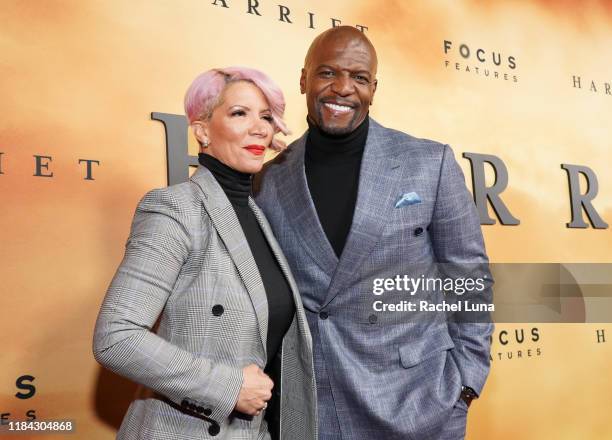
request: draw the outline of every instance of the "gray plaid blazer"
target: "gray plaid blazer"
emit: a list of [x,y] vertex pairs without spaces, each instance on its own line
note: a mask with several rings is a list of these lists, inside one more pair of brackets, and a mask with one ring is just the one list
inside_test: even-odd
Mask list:
[[[263,369],[267,360],[266,345],[268,325],[268,309],[266,293],[255,262],[234,210],[218,183],[207,169],[200,167],[188,182],[149,192],[140,202],[135,214],[124,257],[109,287],[96,323],[93,350],[96,360],[109,369],[144,386],[130,406],[118,433],[119,439],[268,439],[269,435],[263,415],[249,421],[235,416],[233,411],[242,382],[242,367],[254,363]],[[251,198],[249,203],[291,287],[297,311],[282,344],[281,415],[281,434],[283,439],[316,439],[316,401],[311,337],[295,281],[265,218]]]
[[[318,392],[319,439],[355,439],[416,440],[450,438],[463,438],[467,407],[459,398],[462,384],[481,393],[489,370],[490,337],[493,327],[490,323],[449,323],[444,315],[424,315],[409,322],[402,312],[378,312],[373,309],[373,296],[373,280],[411,273],[415,268],[442,263],[478,263],[479,271],[471,276],[490,276],[478,215],[461,171],[449,146],[382,127],[371,119],[360,172],[358,194],[352,225],[341,258],[337,258],[320,224],[307,184],[304,167],[304,156],[307,134],[290,145],[287,151],[268,165],[258,177],[255,200],[265,213],[292,269],[300,291],[313,338],[315,367]],[[482,302],[491,303],[490,284],[482,293]],[[398,200],[412,194],[412,203],[398,204]],[[410,299],[404,292],[399,299]]]

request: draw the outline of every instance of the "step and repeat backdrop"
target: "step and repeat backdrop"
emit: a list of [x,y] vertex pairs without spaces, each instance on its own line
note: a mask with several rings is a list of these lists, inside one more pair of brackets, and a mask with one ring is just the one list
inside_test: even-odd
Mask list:
[[[376,46],[379,59],[378,88],[370,115],[383,125],[452,145],[479,207],[489,256],[494,263],[600,263],[612,263],[612,153],[610,149],[612,107],[610,44],[612,37],[612,3],[605,1],[442,1],[298,0],[88,1],[50,1],[41,2],[3,1],[0,10],[0,203],[1,271],[0,324],[0,422],[22,420],[70,420],[76,428],[72,438],[97,440],[112,439],[137,386],[100,368],[91,355],[93,327],[102,298],[120,260],[136,203],[147,190],[168,185],[168,163],[197,154],[196,142],[166,128],[182,127],[182,97],[195,75],[216,66],[245,65],[265,71],[283,87],[287,100],[288,143],[305,131],[305,99],[299,92],[299,75],[307,48],[317,33],[339,24],[360,27]],[[491,355],[492,371],[482,396],[469,410],[468,439],[612,439],[609,417],[612,406],[612,317],[582,298],[580,318],[571,323],[527,322],[496,323]],[[603,283],[598,290],[599,301],[609,293]]]

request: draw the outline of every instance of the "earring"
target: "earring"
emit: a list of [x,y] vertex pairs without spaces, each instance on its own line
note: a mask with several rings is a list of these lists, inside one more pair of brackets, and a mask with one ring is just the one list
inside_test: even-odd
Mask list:
[[203,148],[208,148],[209,145],[209,141],[207,140],[206,139],[203,143]]

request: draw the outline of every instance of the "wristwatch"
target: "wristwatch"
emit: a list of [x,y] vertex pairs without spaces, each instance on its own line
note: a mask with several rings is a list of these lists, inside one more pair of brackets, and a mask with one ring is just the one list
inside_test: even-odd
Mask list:
[[478,396],[476,392],[471,388],[470,387],[462,386],[461,390],[460,399],[464,401],[469,408],[470,405],[473,400],[478,398]]

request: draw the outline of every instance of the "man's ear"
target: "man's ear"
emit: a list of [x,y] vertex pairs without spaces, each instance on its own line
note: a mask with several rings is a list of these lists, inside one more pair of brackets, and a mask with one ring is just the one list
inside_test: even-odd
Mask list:
[[373,103],[373,100],[375,93],[377,89],[378,80],[376,78],[373,83],[373,90],[372,97],[370,101],[370,105],[374,104]]
[[306,69],[304,68],[301,69],[300,86],[300,90],[301,94],[305,94],[306,92]]
[[209,131],[207,122],[201,121],[194,121],[191,125],[194,135],[200,144],[210,143],[209,135]]

